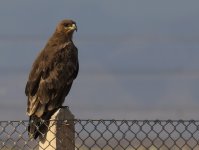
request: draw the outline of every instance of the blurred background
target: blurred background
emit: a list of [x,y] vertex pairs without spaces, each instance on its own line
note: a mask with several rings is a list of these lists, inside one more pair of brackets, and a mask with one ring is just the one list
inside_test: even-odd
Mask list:
[[199,0],[169,0],[165,1],[153,0],[148,1],[144,0],[135,1],[129,0],[102,0],[98,1],[88,0],[61,0],[57,1],[51,0],[36,0],[32,1],[22,0],[13,1],[9,0],[2,0],[0,3],[0,120],[20,120],[29,119],[26,115],[26,105],[27,101],[24,90],[31,66],[39,51],[44,47],[46,42],[54,31],[57,23],[64,18],[70,18],[77,21],[78,31],[74,36],[74,42],[79,50],[80,71],[78,76],[74,83],[71,91],[65,102],[70,108],[77,118],[84,119],[199,119],[199,18]]

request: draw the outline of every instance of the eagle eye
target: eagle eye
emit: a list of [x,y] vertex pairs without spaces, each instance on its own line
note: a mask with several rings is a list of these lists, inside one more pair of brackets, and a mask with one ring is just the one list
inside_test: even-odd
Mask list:
[[69,26],[70,25],[65,23],[64,26],[65,28]]

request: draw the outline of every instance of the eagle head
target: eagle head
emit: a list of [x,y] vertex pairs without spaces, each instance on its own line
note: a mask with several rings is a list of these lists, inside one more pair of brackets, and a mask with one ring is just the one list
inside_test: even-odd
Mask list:
[[60,33],[64,33],[68,35],[73,35],[71,34],[75,31],[77,31],[77,27],[75,22],[73,20],[69,20],[65,19],[66,20],[63,20],[59,23],[58,24],[56,28],[56,32]]

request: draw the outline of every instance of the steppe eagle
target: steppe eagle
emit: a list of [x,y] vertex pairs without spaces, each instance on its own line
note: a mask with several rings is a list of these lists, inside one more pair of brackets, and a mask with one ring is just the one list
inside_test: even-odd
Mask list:
[[[74,31],[77,31],[77,27],[75,22],[71,20],[62,20],[57,26],[54,33],[50,38],[44,48],[39,54],[32,66],[27,83],[25,89],[25,93],[28,98],[27,109],[27,114],[30,119],[30,121],[28,129],[30,137],[36,139],[43,131],[44,126],[42,124],[42,120],[49,120],[52,115],[57,109],[61,107],[63,103],[71,88],[73,81],[77,76],[79,68],[78,57],[78,51],[74,44],[72,40]],[[36,128],[37,125],[39,129]]]

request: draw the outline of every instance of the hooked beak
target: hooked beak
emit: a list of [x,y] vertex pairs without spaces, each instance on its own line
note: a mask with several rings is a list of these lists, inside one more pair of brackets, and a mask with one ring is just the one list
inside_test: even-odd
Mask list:
[[68,28],[71,30],[75,30],[77,33],[77,28],[76,24],[71,24],[73,25]]

